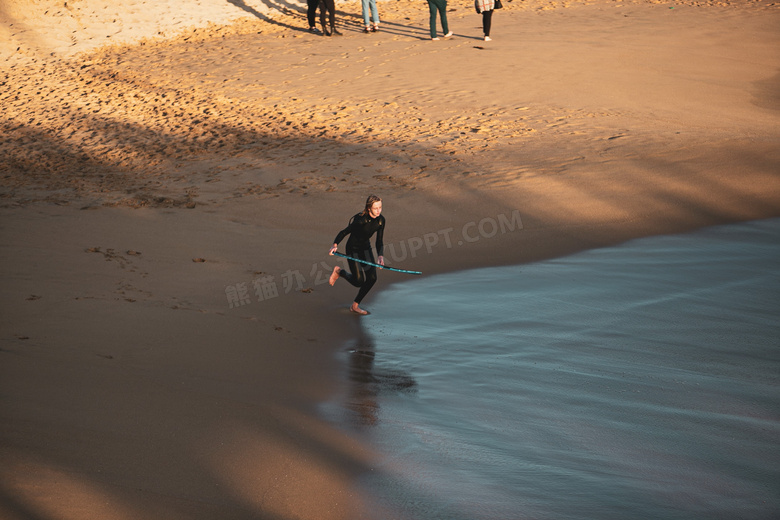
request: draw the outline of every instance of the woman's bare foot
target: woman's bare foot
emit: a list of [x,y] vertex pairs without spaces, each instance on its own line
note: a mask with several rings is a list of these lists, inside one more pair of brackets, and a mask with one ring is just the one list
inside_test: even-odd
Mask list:
[[340,268],[338,267],[334,267],[333,271],[329,278],[329,284],[334,287],[335,282],[336,282],[340,275]]
[[365,315],[369,314],[368,312],[358,307],[360,306],[355,302],[354,301],[351,307],[350,306],[350,311],[357,314],[361,315]]

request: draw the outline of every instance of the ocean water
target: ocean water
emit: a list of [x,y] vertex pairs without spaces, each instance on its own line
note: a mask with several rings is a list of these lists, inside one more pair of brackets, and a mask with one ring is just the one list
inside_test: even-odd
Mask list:
[[360,482],[368,497],[367,519],[555,519],[780,519],[780,218],[711,228],[684,235],[653,237],[535,264],[460,272],[397,283],[366,301],[373,314],[362,319],[363,333],[345,348],[349,372],[346,396],[328,412],[359,430],[382,455],[378,466]]

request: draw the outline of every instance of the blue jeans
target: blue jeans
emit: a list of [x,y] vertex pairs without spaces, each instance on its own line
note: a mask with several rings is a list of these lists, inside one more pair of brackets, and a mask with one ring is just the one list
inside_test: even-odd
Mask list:
[[379,17],[377,7],[376,0],[362,0],[362,11],[364,22],[366,27],[370,26],[369,8],[370,10],[370,15],[373,20],[374,24],[379,24]]
[[449,32],[446,14],[447,4],[446,0],[428,0],[430,11],[430,30],[431,38],[437,37],[436,25],[437,11],[439,14],[441,19],[442,29],[445,35]]

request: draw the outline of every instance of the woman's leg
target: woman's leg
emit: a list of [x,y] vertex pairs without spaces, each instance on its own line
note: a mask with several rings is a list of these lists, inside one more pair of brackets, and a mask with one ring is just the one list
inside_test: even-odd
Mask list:
[[435,0],[428,0],[430,12],[430,21],[429,19],[430,27],[430,34],[431,38],[437,38],[436,17],[437,19],[438,6]]
[[[340,268],[339,277],[344,278],[347,282],[356,287],[361,287],[365,281],[365,277],[362,265],[352,260],[348,260],[350,272]],[[357,257],[354,253],[348,255]]]
[[320,22],[323,34],[329,35],[327,30],[326,19],[326,5],[324,0],[320,0],[320,5],[319,3],[320,11]]
[[377,1],[375,0],[370,0],[371,13],[373,21],[374,27],[378,27],[380,21],[378,11],[377,5]]
[[370,27],[370,17],[369,19],[370,11],[370,0],[361,0],[362,12],[364,22],[364,26],[367,28]]
[[484,35],[488,37],[490,36],[491,24],[493,10],[491,10],[482,12],[483,20],[483,29]]
[[355,303],[359,304],[366,295],[371,289],[377,280],[376,267],[371,266],[364,271],[365,279],[360,288],[357,295],[354,300]]
[[[351,272],[347,273],[342,270],[340,276],[344,278],[352,285],[360,289],[354,301],[358,305],[375,283],[377,279],[376,267],[356,262],[353,260],[348,260],[348,264]],[[346,255],[370,262],[376,263],[372,250],[362,251],[358,250],[348,251]]]
[[321,9],[320,21],[323,28],[323,32],[329,34],[326,28],[326,9],[329,17],[329,23],[331,30],[335,28],[335,0],[323,0],[325,9]]
[[446,0],[440,0],[439,9],[442,26],[442,29],[445,36],[449,34],[449,30],[448,25],[446,13],[447,9],[447,4]]
[[307,0],[307,17],[310,29],[314,29],[316,26],[316,9],[319,4],[320,0]]
[[[374,285],[377,279],[377,268],[348,259],[348,263],[350,271],[335,267],[329,279],[329,283],[332,287],[340,277],[348,281],[350,284],[359,288],[359,290],[350,308],[352,312],[363,315],[369,314],[358,306]],[[364,252],[347,250],[347,255],[374,263],[376,262],[372,251],[370,250]]]

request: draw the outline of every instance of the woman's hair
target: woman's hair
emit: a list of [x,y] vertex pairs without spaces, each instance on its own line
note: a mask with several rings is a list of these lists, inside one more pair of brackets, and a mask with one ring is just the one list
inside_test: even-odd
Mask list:
[[381,198],[375,195],[371,195],[367,198],[365,207],[361,215],[364,216],[368,214],[369,210],[375,202],[381,202]]

